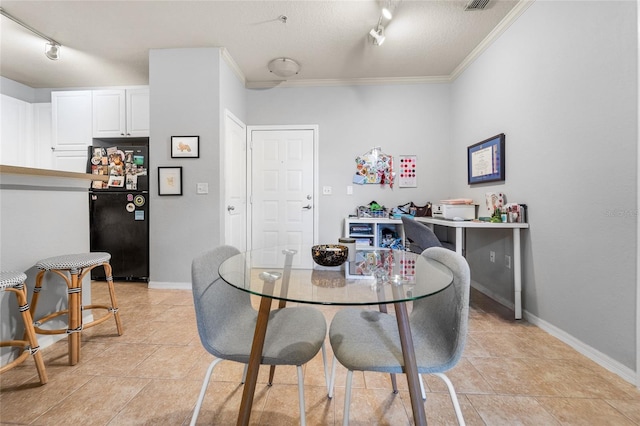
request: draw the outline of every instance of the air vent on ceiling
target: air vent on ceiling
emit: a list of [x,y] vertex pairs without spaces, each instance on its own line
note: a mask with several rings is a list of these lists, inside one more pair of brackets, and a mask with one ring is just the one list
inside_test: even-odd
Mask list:
[[480,10],[485,9],[489,2],[489,0],[470,0],[465,7],[465,11]]

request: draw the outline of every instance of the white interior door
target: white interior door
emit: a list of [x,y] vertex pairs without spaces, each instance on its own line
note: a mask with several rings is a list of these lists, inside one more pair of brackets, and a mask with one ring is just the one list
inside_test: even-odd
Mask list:
[[224,210],[223,215],[224,243],[235,247],[244,252],[247,247],[247,211],[246,207],[247,193],[247,179],[246,126],[236,117],[228,111],[225,111],[224,124],[224,161],[222,166],[224,170]]
[[259,127],[249,127],[251,146],[251,200],[251,240],[252,248],[265,248],[291,244],[312,245],[315,240],[317,226],[315,182],[317,180],[316,171],[317,127],[313,126]]

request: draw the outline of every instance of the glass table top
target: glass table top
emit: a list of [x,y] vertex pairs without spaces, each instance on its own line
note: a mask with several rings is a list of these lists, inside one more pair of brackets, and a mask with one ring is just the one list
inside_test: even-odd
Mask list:
[[341,266],[329,268],[317,265],[312,261],[311,246],[297,246],[293,245],[253,250],[236,255],[223,262],[219,269],[220,277],[230,285],[253,294],[293,302],[332,305],[371,305],[383,303],[394,303],[414,300],[434,294],[446,288],[452,283],[453,277],[449,268],[439,262],[411,252],[392,250],[357,250],[354,261],[345,263]]

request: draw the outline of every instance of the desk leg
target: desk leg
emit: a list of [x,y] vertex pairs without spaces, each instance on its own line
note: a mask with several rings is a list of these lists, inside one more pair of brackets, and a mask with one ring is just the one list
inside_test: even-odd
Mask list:
[[459,255],[464,256],[463,251],[464,247],[463,234],[463,228],[458,226],[455,230],[456,235],[456,239],[455,243],[456,253],[461,254]]
[[247,376],[243,391],[239,414],[238,413],[237,426],[241,425],[245,426],[249,424],[252,406],[257,380],[267,328],[272,299],[267,297],[262,297],[261,299],[253,341],[248,366]]
[[521,273],[521,253],[520,230],[519,228],[513,228],[514,269],[514,291],[515,319],[522,319],[522,301],[521,297],[522,278]]
[[427,425],[423,402],[421,397],[420,380],[416,363],[415,352],[409,323],[406,303],[394,303],[405,367],[405,372],[407,376],[409,390],[414,420],[414,424],[420,426]]

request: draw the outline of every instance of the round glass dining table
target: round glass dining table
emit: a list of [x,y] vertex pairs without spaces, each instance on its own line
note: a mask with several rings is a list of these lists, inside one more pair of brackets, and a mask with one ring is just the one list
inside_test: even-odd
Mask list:
[[379,305],[383,311],[386,304],[393,304],[398,324],[415,423],[420,426],[426,422],[407,310],[406,302],[430,296],[447,288],[454,281],[451,270],[439,262],[411,252],[383,249],[358,249],[346,263],[338,267],[328,268],[313,263],[311,246],[300,246],[293,245],[252,250],[233,256],[222,263],[219,269],[220,277],[227,283],[239,289],[261,297],[251,353],[237,425],[248,425],[270,310],[274,299],[279,300],[279,308],[285,307],[287,302],[328,305]]

